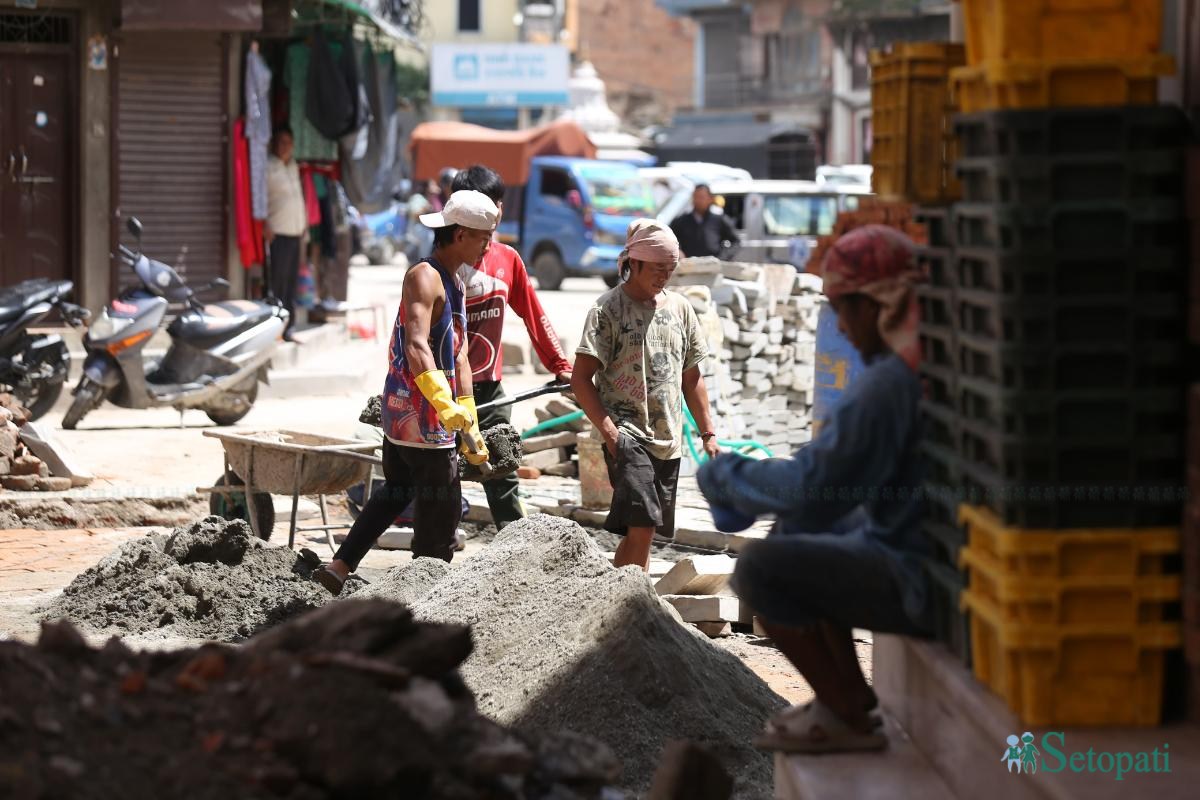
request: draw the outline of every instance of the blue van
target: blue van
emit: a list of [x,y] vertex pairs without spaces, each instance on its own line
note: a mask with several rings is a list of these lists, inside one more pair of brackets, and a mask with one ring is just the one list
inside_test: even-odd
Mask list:
[[528,183],[524,186],[510,187],[505,197],[504,216],[498,231],[499,239],[517,248],[542,290],[557,290],[567,276],[601,276],[610,287],[618,285],[617,258],[623,247],[628,226],[636,217],[655,217],[656,205],[649,182],[640,176],[637,167],[623,162],[552,156],[538,156],[531,160]]

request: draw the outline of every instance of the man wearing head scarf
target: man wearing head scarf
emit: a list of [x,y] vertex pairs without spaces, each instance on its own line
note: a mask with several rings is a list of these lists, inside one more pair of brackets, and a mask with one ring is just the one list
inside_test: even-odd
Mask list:
[[712,458],[717,452],[706,388],[699,369],[708,352],[697,316],[686,297],[664,289],[680,258],[678,240],[669,228],[654,220],[638,219],[629,226],[626,245],[618,260],[622,284],[600,296],[586,317],[572,377],[572,389],[584,411],[604,440],[606,461],[614,493],[605,528],[623,537],[613,562],[617,566],[635,564],[647,571],[654,533],[670,540],[674,536],[674,508],[682,446],[683,406],[685,399],[699,426],[706,453]]
[[914,286],[921,278],[912,265],[912,242],[893,229],[876,225],[855,229],[839,239],[824,258],[824,291],[838,317],[839,328],[863,357],[864,370],[850,386],[815,440],[786,459],[753,460],[725,454],[702,466],[696,478],[719,523],[735,519],[747,526],[760,514],[777,518],[770,536],[747,547],[739,557],[732,583],[739,596],[752,607],[773,640],[813,687],[815,701],[785,710],[768,721],[756,744],[763,749],[805,753],[879,749],[887,745],[874,710],[878,702],[860,670],[851,629],[924,637],[931,632],[927,579],[921,565],[928,548],[920,528],[922,513],[919,443],[918,314]]

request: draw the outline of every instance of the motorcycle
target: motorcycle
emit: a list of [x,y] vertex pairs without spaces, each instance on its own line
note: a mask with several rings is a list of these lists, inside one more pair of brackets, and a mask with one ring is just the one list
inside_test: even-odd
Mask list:
[[10,392],[29,410],[33,419],[39,418],[52,408],[58,399],[68,376],[70,358],[66,342],[59,335],[31,333],[30,329],[39,324],[57,309],[67,323],[77,328],[82,327],[89,316],[88,310],[66,301],[73,289],[72,281],[37,278],[0,290],[0,389]]
[[[239,300],[202,304],[194,292],[170,266],[146,257],[141,251],[142,224],[135,217],[127,225],[136,240],[137,251],[120,245],[120,256],[138,278],[140,285],[125,291],[105,307],[89,327],[83,343],[87,355],[72,403],[63,420],[63,428],[74,429],[84,416],[107,400],[120,407],[135,409],[170,406],[181,412],[190,408],[201,409],[216,425],[232,425],[244,417],[256,402],[258,381],[266,382],[270,359],[280,341],[290,314],[277,302]],[[160,361],[143,357],[142,350],[162,324],[171,305],[184,308],[166,328],[172,344]],[[228,281],[217,278],[199,291],[229,288]]]

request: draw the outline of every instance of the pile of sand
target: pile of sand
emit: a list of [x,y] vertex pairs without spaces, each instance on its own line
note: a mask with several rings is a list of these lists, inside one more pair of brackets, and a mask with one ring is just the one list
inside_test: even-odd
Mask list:
[[612,569],[593,540],[574,522],[542,514],[508,525],[485,550],[449,572],[412,608],[418,619],[471,625],[476,649],[461,670],[483,713],[501,723],[532,734],[566,729],[596,737],[614,749],[624,766],[624,786],[639,791],[648,787],[663,746],[671,739],[686,739],[708,744],[737,779],[737,798],[771,798],[772,770],[770,758],[750,746],[766,718],[785,703],[743,664],[676,618],[658,597],[645,575],[633,568]]
[[329,593],[309,579],[316,560],[280,547],[269,547],[254,537],[246,522],[209,517],[166,535],[150,535],[128,543],[76,577],[47,608],[42,618],[50,620],[66,617],[88,631],[126,635],[148,634],[152,638],[210,639],[220,641],[238,641],[329,601]]
[[352,596],[354,599],[381,598],[410,605],[427,595],[432,589],[450,570],[449,564],[439,559],[431,558],[417,558],[409,562],[391,569],[370,583],[360,580],[348,580],[338,598],[346,599]]
[[256,637],[238,647],[215,644],[170,652],[134,653],[116,638],[100,649],[89,648],[70,623],[47,624],[37,645],[0,641],[0,797],[228,800],[289,800],[428,798],[443,800],[604,800],[620,769],[611,752],[591,739],[568,736],[529,737],[503,728],[479,714],[456,669],[471,651],[471,633],[462,626],[416,623],[407,609],[384,600],[335,603]]

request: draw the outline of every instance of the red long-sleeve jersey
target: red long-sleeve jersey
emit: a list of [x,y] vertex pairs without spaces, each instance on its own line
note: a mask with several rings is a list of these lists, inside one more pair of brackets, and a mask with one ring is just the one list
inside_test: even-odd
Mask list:
[[501,242],[493,242],[479,266],[460,266],[459,275],[465,286],[469,359],[473,372],[473,381],[497,381],[501,379],[503,363],[502,337],[506,305],[511,306],[524,322],[537,355],[547,370],[553,375],[572,368],[530,282],[524,263],[515,249]]

